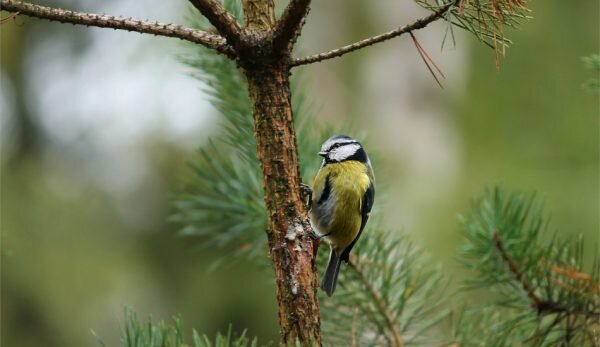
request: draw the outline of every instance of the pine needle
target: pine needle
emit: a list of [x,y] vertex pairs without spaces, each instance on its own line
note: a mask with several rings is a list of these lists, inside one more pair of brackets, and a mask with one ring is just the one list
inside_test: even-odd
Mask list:
[[434,66],[435,70],[440,74],[443,79],[445,76],[441,70],[434,61],[420,44],[413,33],[411,32],[409,33],[418,52],[426,66],[435,80],[442,90],[443,86],[435,72],[430,65],[430,63]]
[[4,24],[9,21],[16,18],[20,13],[21,12],[15,12],[4,18],[0,19],[0,25]]

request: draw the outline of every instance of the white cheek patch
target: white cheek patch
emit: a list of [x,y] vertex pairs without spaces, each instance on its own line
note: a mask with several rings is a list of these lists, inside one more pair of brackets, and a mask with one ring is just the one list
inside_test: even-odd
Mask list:
[[360,145],[356,143],[351,143],[353,144],[344,145],[335,149],[329,153],[329,156],[330,160],[339,162],[344,160],[350,157],[356,153],[360,148]]

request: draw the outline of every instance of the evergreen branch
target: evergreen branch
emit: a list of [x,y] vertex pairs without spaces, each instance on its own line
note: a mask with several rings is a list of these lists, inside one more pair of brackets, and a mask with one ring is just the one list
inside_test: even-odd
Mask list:
[[435,12],[441,6],[450,6],[446,18],[449,23],[470,32],[476,36],[480,41],[494,50],[497,67],[499,63],[498,57],[505,54],[505,49],[511,41],[504,36],[504,27],[517,27],[522,19],[529,19],[528,13],[531,12],[526,7],[526,0],[416,0],[417,4],[424,8]]
[[[234,333],[230,324],[226,334],[217,333],[213,340],[206,335],[201,335],[194,329],[191,336],[191,343],[186,339],[180,318],[174,317],[171,325],[164,321],[160,321],[155,323],[149,318],[146,322],[142,322],[138,319],[137,314],[127,307],[124,314],[125,318],[125,322],[121,329],[121,341],[123,347],[181,347],[185,346],[200,347],[258,347],[257,337],[252,339],[246,336],[246,329],[239,335]],[[107,345],[92,331],[98,344],[103,347]]]
[[384,317],[386,325],[392,337],[387,337],[390,346],[400,347],[404,347],[403,339],[396,325],[394,318],[388,310],[389,305],[385,302],[382,296],[373,285],[366,277],[366,276],[356,265],[353,261],[350,261],[347,266],[357,274],[359,280],[368,291],[381,316]]
[[438,9],[428,16],[421,18],[412,23],[388,32],[376,36],[370,37],[354,43],[330,51],[292,60],[290,64],[292,67],[297,66],[310,64],[342,56],[348,53],[385,41],[399,36],[403,34],[424,28],[431,23],[441,18],[445,15],[452,4],[448,4]]
[[[514,324],[515,321],[526,322],[513,313],[504,311],[492,306],[482,306],[470,304],[469,305],[453,314],[450,318],[451,328],[451,336],[449,342],[443,345],[447,347],[470,346],[502,347],[525,346],[542,346],[549,347],[554,345],[548,344],[543,344],[542,338],[546,336],[543,331],[549,327],[551,330],[554,322],[551,322],[547,327],[541,328],[527,324]],[[540,340],[537,343],[525,344],[523,343],[529,339],[535,338],[536,334]],[[532,330],[537,330],[534,336],[530,336]]]
[[31,4],[23,2],[8,0],[2,0],[0,3],[0,10],[15,13],[21,15],[54,21],[94,27],[111,28],[117,30],[123,30],[158,36],[172,37],[199,44],[231,57],[233,56],[233,52],[231,48],[221,36],[194,29],[172,24],[166,24],[158,22],[150,22],[129,18],[80,12]]
[[[323,328],[324,336],[332,345],[346,345],[353,343],[360,345],[378,345],[401,346],[422,343],[427,339],[428,333],[447,314],[440,306],[444,296],[438,295],[442,279],[437,269],[424,266],[423,254],[402,236],[376,230],[366,230],[368,237],[357,244],[356,255],[351,258],[346,270],[342,267],[335,296],[322,300]],[[326,261],[324,255],[319,261]]]
[[310,9],[311,0],[290,0],[289,4],[286,7],[276,25],[274,37],[274,44],[276,48],[281,49],[291,45],[295,42],[300,33],[305,21],[305,19]]
[[235,17],[224,8],[220,1],[216,0],[189,0],[195,8],[197,8],[209,21],[218,31],[222,35],[223,35],[232,46],[238,48],[242,40],[242,30],[237,22]]
[[[195,77],[203,82],[205,94],[224,120],[221,124],[222,134],[217,142],[212,142],[200,149],[198,159],[190,165],[197,177],[185,188],[185,193],[175,201],[175,214],[171,216],[171,220],[182,224],[181,234],[203,238],[199,241],[203,246],[210,247],[228,248],[227,259],[265,259],[267,251],[264,233],[266,226],[266,216],[259,164],[255,152],[256,144],[253,134],[251,110],[246,83],[233,62],[202,47],[193,46],[191,55],[183,61],[193,68]],[[236,17],[242,15],[238,1],[224,1],[225,8]],[[197,16],[192,24],[194,28],[204,29],[210,25],[205,18]],[[224,259],[215,259],[214,264],[220,264]]]
[[501,239],[497,232],[493,232],[492,239],[496,248],[499,253],[501,257],[508,267],[510,272],[514,275],[515,279],[521,286],[531,301],[531,307],[539,311],[542,306],[542,301],[536,296],[533,289],[528,282],[526,282],[522,274],[517,267],[514,262],[507,253],[505,249]]
[[493,329],[494,335],[506,337],[496,342],[491,346],[511,346],[516,344],[531,343],[536,346],[573,345],[596,345],[593,337],[600,325],[600,263],[597,253],[590,271],[584,271],[582,238],[575,243],[559,242],[554,238],[547,242],[541,242],[547,224],[541,210],[541,204],[535,202],[533,197],[526,198],[516,193],[508,195],[498,188],[486,192],[485,196],[475,202],[470,216],[464,219],[463,231],[467,241],[463,249],[461,260],[465,266],[479,273],[465,282],[467,289],[483,288],[497,292],[498,299],[492,304],[504,310]]

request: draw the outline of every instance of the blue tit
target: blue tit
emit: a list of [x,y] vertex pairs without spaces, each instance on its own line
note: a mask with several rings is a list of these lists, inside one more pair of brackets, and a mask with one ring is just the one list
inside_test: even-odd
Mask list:
[[343,135],[336,135],[325,141],[319,153],[324,158],[321,166],[313,182],[310,215],[311,224],[317,236],[324,239],[330,246],[330,254],[327,268],[321,283],[321,288],[330,296],[334,293],[341,261],[348,262],[350,252],[362,233],[368,219],[374,200],[374,176],[370,161],[362,145],[351,137]]

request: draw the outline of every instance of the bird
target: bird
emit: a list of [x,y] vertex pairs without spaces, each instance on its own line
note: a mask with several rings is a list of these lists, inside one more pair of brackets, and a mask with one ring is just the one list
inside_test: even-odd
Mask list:
[[375,196],[374,179],[374,173],[368,156],[362,145],[356,140],[349,136],[343,135],[335,135],[326,140],[322,145],[318,154],[323,157],[323,161],[313,181],[309,197],[309,212],[310,222],[316,237],[324,240],[330,245],[330,252],[328,264],[321,282],[321,288],[328,296],[332,296],[335,290],[340,267],[342,261],[348,263],[349,255],[362,233],[368,220]]

